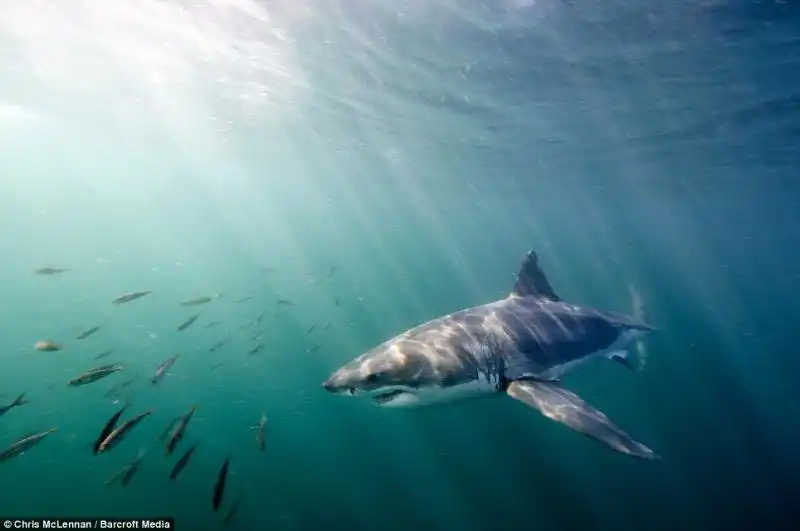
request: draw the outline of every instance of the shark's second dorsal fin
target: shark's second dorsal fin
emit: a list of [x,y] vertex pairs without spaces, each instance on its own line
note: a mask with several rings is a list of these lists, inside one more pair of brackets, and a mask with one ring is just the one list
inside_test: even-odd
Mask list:
[[519,297],[530,296],[553,301],[559,301],[561,300],[554,292],[547,278],[538,263],[538,257],[535,251],[531,250],[526,255],[522,263],[519,271],[515,279],[515,283],[510,295]]

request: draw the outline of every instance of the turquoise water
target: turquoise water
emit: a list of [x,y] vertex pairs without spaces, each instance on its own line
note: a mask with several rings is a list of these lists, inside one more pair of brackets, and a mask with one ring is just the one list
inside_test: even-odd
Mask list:
[[[797,179],[800,132],[800,13],[795,2],[583,2],[504,0],[495,2],[253,1],[30,2],[10,0],[0,6],[0,247],[3,406],[24,391],[29,402],[0,417],[0,448],[33,431],[59,429],[21,456],[0,465],[0,516],[174,516],[180,529],[217,529],[234,500],[243,499],[231,529],[460,529],[790,529],[796,517],[800,400],[797,351],[800,208]],[[647,365],[639,373],[601,362],[568,378],[567,385],[664,458],[645,463],[619,455],[510,400],[496,397],[418,410],[381,410],[364,401],[326,394],[320,384],[332,370],[387,338],[438,315],[506,296],[525,251],[535,247],[555,288],[566,300],[628,312],[628,283],[639,288],[657,332],[647,339]],[[158,437],[171,419],[199,406],[177,454],[199,442],[194,459],[172,485],[167,478],[177,456],[166,457]],[[88,449],[105,422],[127,400],[131,414],[154,410],[118,447],[97,457]],[[67,387],[66,381],[104,362],[119,362],[125,370],[85,387]],[[215,477],[226,456],[232,459],[226,498],[218,514],[210,509]],[[144,449],[141,469],[126,488],[103,484]],[[159,363],[175,353],[181,357],[157,387],[147,382]],[[261,452],[251,429],[263,412],[267,415],[266,452]],[[110,302],[124,292],[152,290],[153,294],[121,306]],[[205,307],[181,308],[183,299],[223,294]],[[117,397],[105,397],[110,387],[136,374],[138,380]],[[65,345],[59,352],[37,352],[32,345],[43,338]],[[35,275],[41,267],[70,268],[61,275]],[[199,321],[181,333],[175,328],[198,311]],[[93,325],[102,329],[82,341],[74,338]]]

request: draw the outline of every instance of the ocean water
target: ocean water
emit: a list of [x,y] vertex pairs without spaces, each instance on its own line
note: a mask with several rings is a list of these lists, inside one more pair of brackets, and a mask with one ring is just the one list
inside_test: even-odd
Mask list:
[[[786,1],[400,0],[4,1],[0,5],[0,396],[4,406],[24,391],[29,402],[0,416],[0,448],[31,432],[59,428],[24,454],[0,465],[0,517],[171,516],[179,529],[218,529],[235,499],[242,500],[229,529],[456,530],[791,529],[798,525],[800,406],[798,335],[800,328],[800,4]],[[331,371],[381,341],[438,315],[504,297],[526,251],[536,249],[555,289],[570,302],[629,312],[628,284],[637,286],[656,332],[647,339],[647,365],[639,372],[600,362],[566,378],[565,384],[663,457],[645,462],[620,455],[502,396],[415,410],[381,410],[365,400],[329,395],[320,385]],[[158,438],[168,422],[198,406],[177,454],[198,442],[194,458],[176,481],[166,479],[177,456],[167,457]],[[89,448],[105,422],[125,402],[127,415],[154,410],[117,448],[97,456]],[[65,382],[106,361],[124,365],[124,371],[81,388]],[[214,514],[211,502],[217,471],[228,456],[231,467],[223,507]],[[140,470],[127,487],[103,485],[105,481],[144,450]],[[147,383],[160,361],[181,354],[159,385]],[[264,453],[249,427],[268,416]],[[114,297],[144,289],[153,294],[121,306]],[[43,338],[65,346],[58,352],[38,352],[32,345]],[[179,306],[185,299],[223,295],[197,309]],[[137,380],[117,396],[105,396],[112,386],[136,375]],[[36,275],[41,267],[69,268],[59,275]],[[175,328],[196,312],[199,320],[181,333]],[[82,341],[75,338],[94,325],[101,330]]]

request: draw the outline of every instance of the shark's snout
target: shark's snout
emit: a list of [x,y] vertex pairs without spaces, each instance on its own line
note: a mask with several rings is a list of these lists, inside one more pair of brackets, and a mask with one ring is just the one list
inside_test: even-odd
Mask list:
[[330,393],[341,393],[347,391],[352,391],[353,384],[349,381],[351,380],[347,373],[340,370],[331,374],[322,384],[323,388]]
[[422,356],[414,356],[414,352],[406,351],[402,352],[398,349],[381,346],[366,353],[334,371],[322,382],[322,386],[327,392],[338,395],[366,397],[373,400],[378,405],[398,404],[397,398],[411,393],[420,385],[419,374],[426,374],[419,366],[427,359]]
[[330,375],[327,379],[323,381],[322,385],[325,390],[332,393],[336,393],[342,391],[343,387],[341,380],[337,373],[333,373],[335,374]]

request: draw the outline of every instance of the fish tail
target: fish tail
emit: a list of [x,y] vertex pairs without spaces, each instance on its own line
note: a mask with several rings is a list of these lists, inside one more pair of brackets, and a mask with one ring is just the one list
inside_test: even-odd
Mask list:
[[24,398],[26,393],[24,392],[23,392],[15,399],[11,406],[11,407],[23,405],[29,403],[29,401]]

